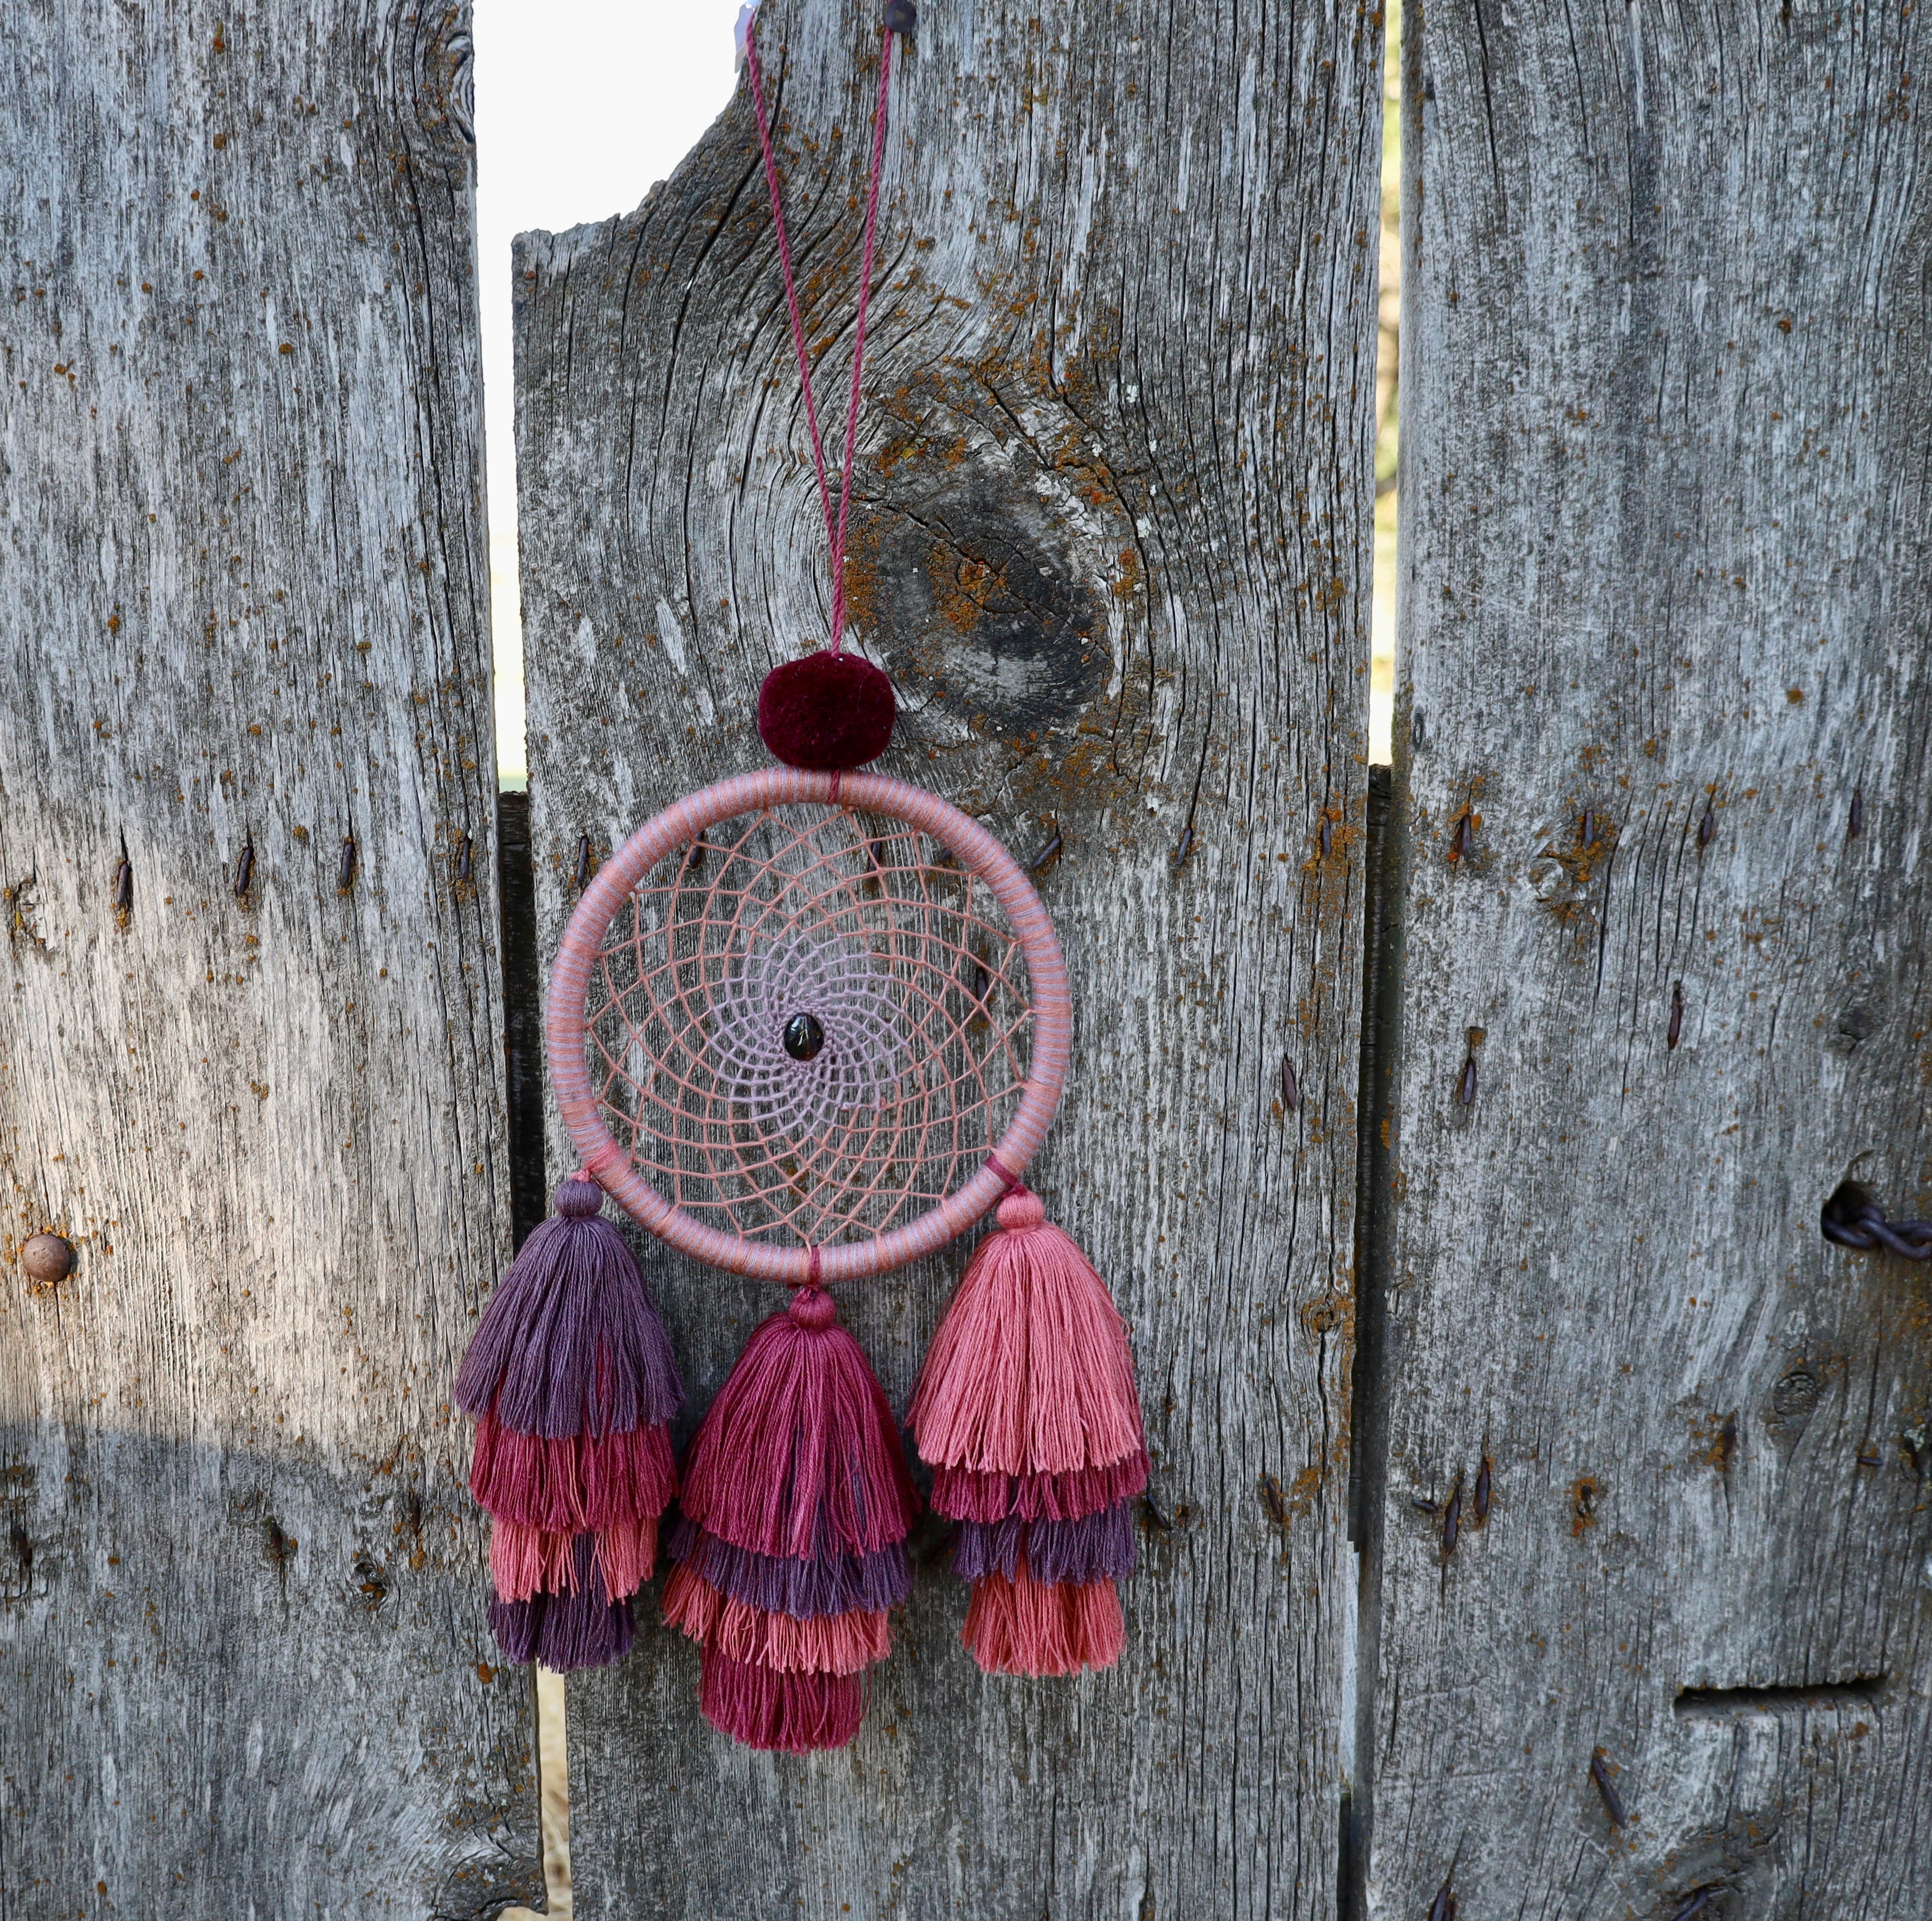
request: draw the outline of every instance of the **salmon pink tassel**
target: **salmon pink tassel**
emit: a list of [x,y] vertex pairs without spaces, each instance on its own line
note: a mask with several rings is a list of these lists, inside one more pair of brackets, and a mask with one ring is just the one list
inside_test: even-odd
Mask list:
[[724,1596],[686,1563],[676,1568],[666,1584],[662,1605],[665,1620],[702,1644],[715,1644],[718,1650],[734,1661],[762,1665],[780,1672],[855,1674],[886,1658],[890,1651],[889,1618],[884,1611],[854,1610],[838,1615],[797,1617],[754,1606]]
[[1039,1198],[1017,1184],[998,1208],[999,1230],[980,1243],[929,1350],[913,1401],[910,1421],[920,1456],[934,1469],[934,1509],[963,1524],[954,1566],[974,1587],[963,1641],[987,1672],[1040,1676],[1109,1666],[1123,1651],[1124,1631],[1114,1583],[1133,1571],[1132,1504],[1146,1486],[1149,1466],[1126,1329],[1102,1281],[1068,1236],[1046,1221]]
[[988,1673],[1040,1677],[1061,1676],[1112,1666],[1125,1646],[1124,1623],[1114,1581],[1109,1578],[1085,1584],[1046,1583],[1033,1578],[1022,1560],[1012,1578],[996,1571],[974,1582],[962,1641],[982,1669]]
[[678,1564],[664,1592],[664,1618],[703,1647],[700,1707],[719,1730],[753,1747],[800,1752],[848,1743],[863,1715],[862,1671],[890,1652],[889,1608],[904,1599],[910,1584],[903,1544],[917,1504],[890,1407],[856,1341],[838,1325],[830,1297],[810,1285],[796,1292],[788,1310],[761,1323],[706,1416],[687,1453],[674,1557]]
[[648,1290],[620,1230],[601,1216],[602,1189],[581,1174],[558,1188],[556,1214],[532,1233],[488,1305],[458,1378],[454,1400],[478,1422],[471,1475],[472,1494],[493,1517],[490,1566],[498,1598],[491,1617],[506,1656],[562,1668],[594,1665],[618,1658],[631,1644],[630,1596],[650,1577],[656,1554],[658,1518],[676,1492],[675,1466],[667,1426],[682,1401],[674,1360]]

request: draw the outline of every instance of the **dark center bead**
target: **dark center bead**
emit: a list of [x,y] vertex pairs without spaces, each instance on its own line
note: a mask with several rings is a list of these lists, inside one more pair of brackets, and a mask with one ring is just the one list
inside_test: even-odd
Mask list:
[[783,1031],[782,1044],[788,1055],[796,1062],[806,1062],[814,1059],[824,1047],[825,1035],[822,1023],[810,1012],[800,1012],[789,1019]]

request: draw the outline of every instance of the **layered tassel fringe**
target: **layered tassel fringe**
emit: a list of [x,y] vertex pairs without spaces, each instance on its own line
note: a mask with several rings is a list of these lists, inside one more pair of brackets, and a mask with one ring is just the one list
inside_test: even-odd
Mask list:
[[652,1576],[661,1518],[676,1489],[668,1425],[682,1401],[675,1362],[649,1292],[619,1229],[601,1217],[602,1190],[580,1175],[559,1187],[556,1214],[532,1233],[488,1306],[456,1382],[455,1402],[478,1421],[470,1485],[474,1497],[491,1515],[492,1625],[506,1659],[565,1670],[606,1664],[627,1652],[634,1634],[630,1597]]
[[856,1677],[830,1674],[784,1675],[767,1668],[736,1662],[708,1648],[702,1665],[700,1699],[701,1710],[712,1725],[752,1749],[801,1754],[844,1746],[856,1737],[866,1707],[864,1685]]
[[1012,1578],[995,1571],[974,1581],[962,1641],[983,1670],[988,1673],[1038,1677],[1059,1676],[1113,1665],[1124,1649],[1124,1628],[1116,1586],[1111,1577],[1086,1584],[1048,1583],[1034,1578],[1022,1560]]
[[934,1339],[914,1396],[910,1419],[920,1455],[934,1469],[933,1508],[963,1524],[954,1567],[974,1587],[963,1641],[984,1670],[998,1674],[1053,1676],[1111,1666],[1123,1651],[1124,1629],[1115,1582],[1133,1572],[1133,1506],[1147,1485],[1149,1464],[1126,1330],[1103,1282],[1067,1235],[1046,1221],[1038,1197],[1018,1188],[999,1206],[1000,1230],[981,1242]]
[[506,1659],[518,1664],[536,1661],[560,1673],[607,1665],[628,1652],[634,1637],[634,1622],[628,1599],[612,1599],[604,1584],[593,1536],[580,1534],[572,1543],[572,1587],[562,1593],[542,1592],[521,1600],[493,1599],[489,1609],[492,1627]]
[[[889,1402],[824,1290],[808,1285],[755,1330],[688,1449],[664,1617],[702,1647],[701,1708],[716,1727],[752,1747],[800,1753],[848,1743],[863,1719],[866,1673],[890,1651],[890,1614],[910,1593],[905,1539],[918,1505]],[[1116,1584],[1135,1569],[1135,1509],[1149,1464],[1126,1329],[1100,1277],[1024,1188],[1000,1204],[998,1229],[976,1251],[926,1359],[910,1415],[920,1452],[934,1470],[933,1508],[961,1524],[953,1566],[973,1586],[963,1642],[987,1673],[1043,1677],[1111,1666],[1125,1638]],[[471,1489],[491,1515],[492,1624],[506,1658],[567,1671],[616,1660],[632,1644],[632,1598],[653,1573],[662,1516],[679,1489],[668,1431],[682,1395],[664,1329],[621,1233],[600,1216],[601,1191],[580,1176],[558,1190],[556,1215],[533,1233],[487,1310],[457,1383],[456,1402],[478,1420]]]
[[757,1329],[700,1427],[685,1460],[680,1519],[670,1545],[676,1568],[664,1590],[664,1617],[703,1647],[700,1707],[716,1727],[750,1747],[797,1752],[843,1746],[855,1736],[864,1711],[863,1673],[890,1652],[889,1609],[904,1600],[910,1584],[904,1544],[917,1503],[890,1406],[855,1340],[838,1326],[830,1296],[810,1286]]

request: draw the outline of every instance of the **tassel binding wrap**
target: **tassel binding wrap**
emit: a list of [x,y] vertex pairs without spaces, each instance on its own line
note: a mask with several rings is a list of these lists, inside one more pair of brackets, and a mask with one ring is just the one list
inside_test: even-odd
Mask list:
[[865,1709],[864,1672],[890,1652],[889,1610],[906,1599],[910,1582],[904,1544],[917,1503],[890,1405],[855,1339],[838,1325],[830,1296],[808,1285],[756,1329],[688,1448],[663,1607],[666,1620],[702,1646],[701,1710],[718,1729],[752,1748],[800,1753],[847,1745],[856,1734]]
[[1038,1197],[1017,1185],[998,1207],[999,1229],[979,1246],[929,1350],[910,1409],[919,1455],[934,1469],[934,1509],[962,1524],[953,1566],[974,1587],[962,1640],[986,1672],[1041,1677],[1107,1668],[1120,1657],[1125,1635],[1115,1583],[1135,1568],[1134,1505],[1147,1485],[1149,1464],[1126,1330],[1102,1281],[1069,1236],[1046,1221]]
[[654,1303],[620,1231],[600,1214],[603,1193],[591,1179],[578,1175],[558,1188],[555,1215],[532,1232],[487,1307],[457,1380],[456,1404],[478,1421],[470,1480],[472,1496],[491,1515],[492,1625],[506,1659],[563,1670],[608,1664],[628,1650],[633,1632],[630,1596],[652,1575],[661,1518],[676,1489],[668,1426],[683,1398],[674,1362]]

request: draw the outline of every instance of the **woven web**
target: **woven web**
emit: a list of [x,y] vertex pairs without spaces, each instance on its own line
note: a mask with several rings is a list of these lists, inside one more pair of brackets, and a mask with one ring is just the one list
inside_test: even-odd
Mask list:
[[[614,1140],[662,1194],[710,1227],[748,1238],[813,1246],[872,1237],[916,1218],[971,1178],[1006,1129],[1027,1080],[1031,1017],[1024,955],[988,887],[940,843],[904,823],[849,809],[798,805],[721,822],[646,876],[610,922],[591,975],[586,1019],[587,1056],[604,1121]],[[808,1059],[786,1047],[787,1030],[809,1015],[823,1040]]]

